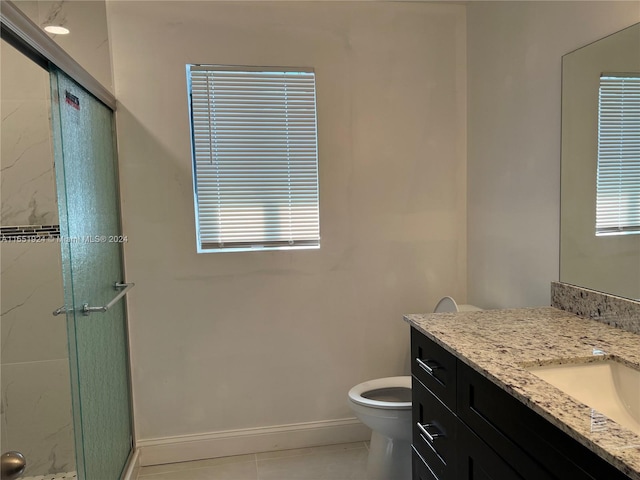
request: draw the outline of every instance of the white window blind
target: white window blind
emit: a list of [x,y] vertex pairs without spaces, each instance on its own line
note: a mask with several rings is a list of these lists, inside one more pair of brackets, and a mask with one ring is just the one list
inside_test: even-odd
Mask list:
[[640,74],[621,74],[603,74],[600,78],[598,132],[598,152],[596,218],[596,236],[609,235],[634,234],[640,233]]
[[294,71],[282,69],[188,65],[187,71],[190,95],[194,184],[199,251],[319,248],[319,200],[315,76],[313,71],[299,69]]

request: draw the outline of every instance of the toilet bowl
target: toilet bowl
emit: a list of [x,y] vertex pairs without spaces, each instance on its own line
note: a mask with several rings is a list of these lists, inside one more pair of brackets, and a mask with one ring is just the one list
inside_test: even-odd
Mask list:
[[411,376],[397,376],[377,379],[364,382],[353,387],[348,393],[348,402],[356,417],[372,429],[372,433],[367,464],[367,480],[411,480],[411,437],[412,433],[411,424]]

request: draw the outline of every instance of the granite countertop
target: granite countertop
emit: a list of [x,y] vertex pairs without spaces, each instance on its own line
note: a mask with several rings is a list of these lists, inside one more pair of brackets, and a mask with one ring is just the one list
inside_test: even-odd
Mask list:
[[526,370],[525,366],[540,364],[574,363],[604,358],[594,355],[594,349],[604,352],[606,356],[613,356],[632,367],[640,369],[640,335],[621,330],[593,320],[585,319],[552,307],[519,309],[491,310],[471,312],[405,315],[405,320],[420,331],[513,396],[616,467],[634,480],[640,480],[640,436],[607,418],[603,426],[599,421],[596,428],[592,428],[592,410]]

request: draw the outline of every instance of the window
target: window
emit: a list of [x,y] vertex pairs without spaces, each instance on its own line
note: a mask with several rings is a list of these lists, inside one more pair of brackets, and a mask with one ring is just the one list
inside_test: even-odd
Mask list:
[[319,248],[319,204],[315,73],[310,69],[296,69],[187,65],[187,72],[190,107],[194,185],[198,242],[198,252],[205,252]]
[[640,234],[640,74],[617,74],[603,74],[600,79],[598,129],[598,154],[596,216],[596,236],[610,235]]

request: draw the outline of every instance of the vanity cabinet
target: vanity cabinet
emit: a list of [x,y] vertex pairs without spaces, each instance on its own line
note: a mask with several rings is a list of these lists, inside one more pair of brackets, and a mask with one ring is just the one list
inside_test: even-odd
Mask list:
[[411,332],[413,411],[413,480],[629,480],[627,476],[582,445],[417,330],[412,327]]
[[415,426],[412,439],[414,452],[414,480],[452,480],[461,478],[470,479],[518,480],[523,478],[512,469],[450,410],[419,381],[414,376],[412,385],[413,393],[413,416]]

